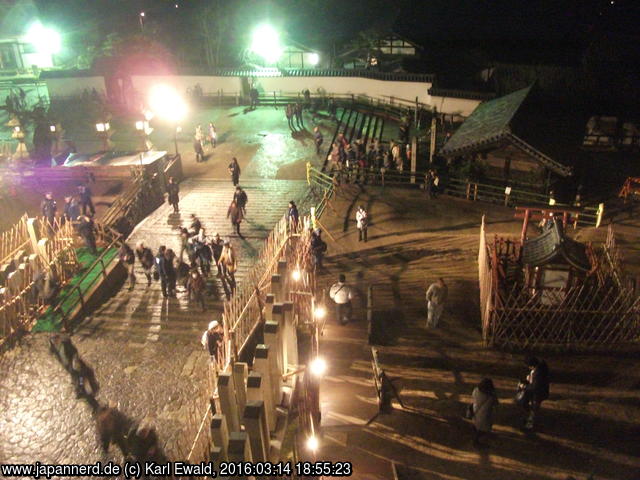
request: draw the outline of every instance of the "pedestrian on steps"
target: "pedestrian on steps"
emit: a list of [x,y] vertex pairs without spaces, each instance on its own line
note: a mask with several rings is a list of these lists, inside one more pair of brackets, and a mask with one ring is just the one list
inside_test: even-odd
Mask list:
[[139,262],[147,279],[147,286],[151,285],[152,274],[152,270],[154,265],[154,257],[151,250],[145,246],[143,242],[138,242],[136,249],[136,253]]
[[316,154],[319,155],[320,153],[321,146],[323,142],[323,136],[319,128],[318,126],[314,127],[314,138],[316,149]]
[[244,217],[246,217],[246,206],[248,202],[248,197],[245,191],[238,185],[236,187],[233,199],[242,211]]
[[298,230],[299,214],[298,209],[294,201],[292,199],[289,203],[288,211],[287,214],[289,225],[291,232],[297,232]]
[[161,244],[155,257],[155,270],[154,277],[160,281],[162,293],[164,298],[168,298],[168,282],[166,268],[165,269],[166,261],[165,256],[166,250],[166,246],[162,245]]
[[168,202],[173,208],[173,213],[179,213],[179,186],[176,181],[174,177],[170,177],[167,187],[167,192]]
[[235,202],[237,201],[232,201],[228,209],[227,216],[228,220],[230,217],[231,221],[232,227],[240,238],[244,238],[243,237],[240,231],[240,226],[243,219],[243,213],[242,208]]
[[134,271],[135,259],[135,255],[132,249],[127,244],[123,242],[119,250],[119,259],[120,261],[126,269],[129,282],[129,291],[131,291],[135,288],[136,279]]
[[94,223],[92,219],[85,215],[79,216],[79,224],[77,228],[78,232],[84,240],[86,246],[93,255],[98,255],[94,230]]
[[174,264],[176,256],[172,249],[166,249],[165,254],[165,262],[164,267],[166,276],[167,292],[168,296],[174,298],[176,297],[177,275],[177,271]]
[[222,279],[229,287],[229,295],[235,291],[236,284],[235,277],[235,273],[237,269],[237,259],[235,251],[228,240],[224,242],[224,243],[221,255],[218,263],[222,271]]
[[191,270],[187,284],[187,291],[189,300],[194,300],[198,302],[201,306],[203,312],[206,312],[205,295],[206,284],[204,278],[200,274],[196,268]]
[[216,232],[213,237],[210,243],[210,247],[212,252],[213,258],[217,268],[217,275],[220,279],[222,276],[222,270],[219,262],[222,252],[224,244],[218,232]]
[[337,322],[345,326],[347,322],[351,320],[352,310],[352,306],[351,301],[354,295],[351,287],[346,284],[346,278],[344,274],[340,274],[338,281],[331,286],[329,294],[331,299],[333,300],[336,306],[336,318]]
[[233,157],[232,161],[229,165],[228,168],[229,174],[230,172],[232,182],[234,186],[238,185],[241,172],[241,170],[238,161],[236,157]]

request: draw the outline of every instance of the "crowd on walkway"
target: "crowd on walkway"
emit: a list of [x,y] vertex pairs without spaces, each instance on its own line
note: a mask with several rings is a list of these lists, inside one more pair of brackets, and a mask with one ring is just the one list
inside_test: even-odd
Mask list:
[[218,136],[216,128],[212,121],[207,126],[206,132],[203,130],[202,125],[197,125],[193,139],[193,146],[197,163],[203,162],[205,159],[205,149],[206,145],[210,146],[212,150],[216,148],[218,143]]

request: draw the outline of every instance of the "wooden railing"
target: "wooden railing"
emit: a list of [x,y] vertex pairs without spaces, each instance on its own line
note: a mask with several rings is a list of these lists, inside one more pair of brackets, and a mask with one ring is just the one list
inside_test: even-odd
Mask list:
[[28,215],[25,213],[15,225],[8,230],[0,234],[0,265],[10,262],[17,253],[28,248],[30,243],[27,227]]

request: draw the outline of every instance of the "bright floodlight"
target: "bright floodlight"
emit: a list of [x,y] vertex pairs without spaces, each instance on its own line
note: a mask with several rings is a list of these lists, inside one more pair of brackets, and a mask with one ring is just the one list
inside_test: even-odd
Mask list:
[[264,24],[254,29],[251,47],[251,51],[262,57],[268,64],[276,63],[282,54],[282,48],[280,44],[279,34],[272,26]]
[[322,319],[325,317],[326,313],[326,310],[322,305],[318,306],[314,309],[314,317],[317,319]]
[[61,42],[60,35],[55,30],[45,27],[39,22],[34,22],[29,28],[26,35],[26,40],[33,45],[38,53],[47,54],[56,54],[60,52],[61,46]]
[[315,376],[321,377],[326,371],[327,369],[327,363],[322,357],[317,357],[311,361],[309,365],[310,372]]
[[301,273],[299,269],[296,268],[295,271],[294,269],[291,276],[294,281],[299,281],[301,277]]
[[320,59],[318,54],[316,53],[310,53],[308,57],[308,60],[311,65],[314,66],[318,65]]
[[177,91],[171,87],[166,85],[155,85],[150,90],[148,98],[149,105],[153,113],[161,118],[175,122],[179,122],[186,116],[187,110],[187,105]]
[[307,440],[306,445],[308,449],[315,452],[318,449],[319,445],[318,439],[314,436],[310,436]]

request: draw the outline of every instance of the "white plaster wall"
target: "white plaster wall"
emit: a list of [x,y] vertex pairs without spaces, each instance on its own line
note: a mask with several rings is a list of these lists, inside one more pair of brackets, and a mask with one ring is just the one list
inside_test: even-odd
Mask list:
[[104,95],[105,93],[105,86],[104,77],[100,76],[94,76],[92,77],[60,78],[51,78],[45,79],[49,94],[50,97],[74,97],[81,96],[84,90],[88,89],[90,93],[94,87],[98,93]]
[[172,86],[179,92],[185,94],[188,89],[192,89],[195,85],[199,84],[204,94],[216,93],[220,90],[225,93],[236,94],[242,91],[241,77],[213,76],[145,76],[141,75],[139,76],[132,76],[132,81],[134,88],[144,94],[154,85],[159,84],[164,84]]
[[432,106],[436,107],[437,111],[442,113],[461,116],[467,118],[482,101],[481,100],[457,98],[450,97],[430,96],[428,103]]

